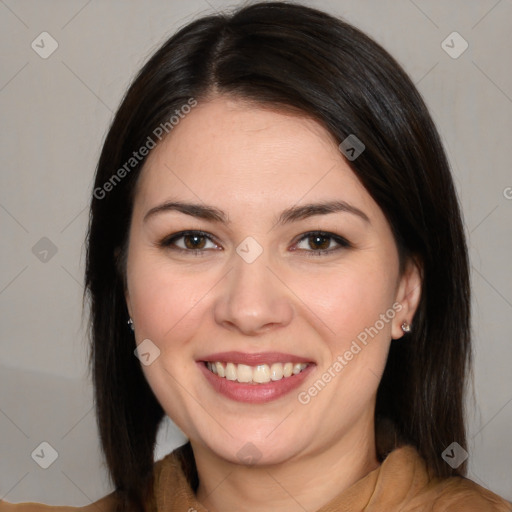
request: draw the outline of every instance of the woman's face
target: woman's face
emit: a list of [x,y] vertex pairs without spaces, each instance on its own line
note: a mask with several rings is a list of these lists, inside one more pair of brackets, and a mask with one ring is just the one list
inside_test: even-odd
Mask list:
[[347,439],[359,443],[372,423],[376,392],[385,364],[391,338],[400,338],[402,321],[411,320],[420,282],[415,268],[400,276],[397,248],[385,216],[351,170],[329,133],[313,120],[262,109],[228,98],[218,98],[196,106],[150,154],[138,182],[131,225],[127,265],[127,303],[134,324],[145,376],[167,415],[181,428],[195,446],[233,462],[277,463],[314,453]]

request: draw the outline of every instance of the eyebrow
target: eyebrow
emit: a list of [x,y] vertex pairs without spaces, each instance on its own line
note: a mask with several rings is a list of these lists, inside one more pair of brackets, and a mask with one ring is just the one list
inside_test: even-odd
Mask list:
[[325,201],[325,202],[306,204],[301,206],[295,206],[283,211],[277,220],[277,224],[284,224],[317,215],[322,215],[340,212],[349,213],[359,217],[366,222],[371,224],[368,216],[361,210],[344,201]]
[[[282,225],[314,216],[340,212],[350,213],[362,219],[367,223],[371,224],[368,216],[361,210],[344,201],[325,201],[323,202],[306,204],[299,206],[294,206],[283,211],[278,218],[275,224]],[[151,208],[144,216],[143,222],[156,215],[164,212],[173,211],[177,211],[187,215],[206,220],[226,224],[230,222],[225,212],[215,207],[207,205],[192,203],[188,203],[177,201],[168,201],[160,205]]]
[[149,218],[161,213],[171,211],[176,211],[198,218],[206,220],[228,224],[229,221],[226,215],[223,211],[211,206],[173,201],[167,201],[167,202],[152,208],[145,214],[143,222],[146,222]]

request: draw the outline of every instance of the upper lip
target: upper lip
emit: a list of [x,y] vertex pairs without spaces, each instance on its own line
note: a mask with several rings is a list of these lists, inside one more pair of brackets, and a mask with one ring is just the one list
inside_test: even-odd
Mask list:
[[199,359],[199,361],[208,362],[230,362],[238,364],[244,364],[250,366],[255,366],[264,364],[283,363],[291,362],[294,363],[311,363],[312,361],[304,357],[286,353],[276,352],[246,353],[237,351],[230,351],[226,352],[221,352],[208,355]]

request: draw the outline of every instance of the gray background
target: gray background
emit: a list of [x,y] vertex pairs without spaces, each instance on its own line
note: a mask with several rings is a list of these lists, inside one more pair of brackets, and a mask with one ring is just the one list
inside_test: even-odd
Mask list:
[[[201,14],[237,4],[218,0],[130,1],[26,1],[0,0],[0,46],[1,50],[0,105],[2,119],[0,213],[2,240],[0,284],[0,497],[12,502],[32,501],[79,506],[90,503],[111,491],[99,448],[92,403],[92,392],[86,371],[87,345],[81,303],[84,254],[83,244],[94,169],[105,132],[129,82],[147,57],[176,29]],[[469,404],[470,478],[512,500],[512,371],[512,278],[511,263],[512,178],[510,159],[512,124],[511,28],[512,8],[511,0],[453,1],[348,1],[323,0],[306,2],[335,14],[360,27],[390,51],[406,69],[425,98],[444,140],[463,207],[472,263],[475,356],[474,399]],[[41,469],[30,455],[44,440],[58,452],[58,457],[48,469]],[[156,458],[160,458],[183,440],[170,423],[161,432]],[[44,60],[30,45],[45,30],[59,43],[56,51]],[[455,30],[468,42],[469,48],[455,60],[440,45]],[[454,52],[462,48],[460,41],[447,39]],[[42,237],[48,237],[58,252],[40,252],[51,245]],[[50,48],[49,39],[45,39],[45,52]]]

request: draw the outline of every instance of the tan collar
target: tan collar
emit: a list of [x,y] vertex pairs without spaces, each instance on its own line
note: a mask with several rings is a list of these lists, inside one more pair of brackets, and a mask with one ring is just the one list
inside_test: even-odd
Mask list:
[[[352,512],[395,511],[430,510],[433,503],[440,506],[439,510],[474,510],[494,512],[506,512],[512,510],[507,502],[471,481],[461,477],[454,477],[442,480],[429,478],[424,461],[413,446],[405,445],[394,450],[386,457],[380,466],[342,492],[329,502],[320,507],[316,512]],[[179,456],[181,447],[155,464],[155,503],[158,512],[190,511],[209,512],[197,500],[193,490],[183,471]],[[449,509],[453,505],[464,508]]]
[[[404,496],[427,483],[428,479],[423,463],[413,446],[404,446],[393,451],[378,468],[372,471],[321,508],[317,512],[332,512],[362,510],[373,500],[383,504],[390,501],[386,497],[393,488],[393,501],[403,501]],[[177,455],[177,450],[160,461],[160,468],[155,467],[155,497],[158,511],[167,511],[195,509],[199,512],[208,512],[205,508],[198,502],[190,485],[186,478]]]

